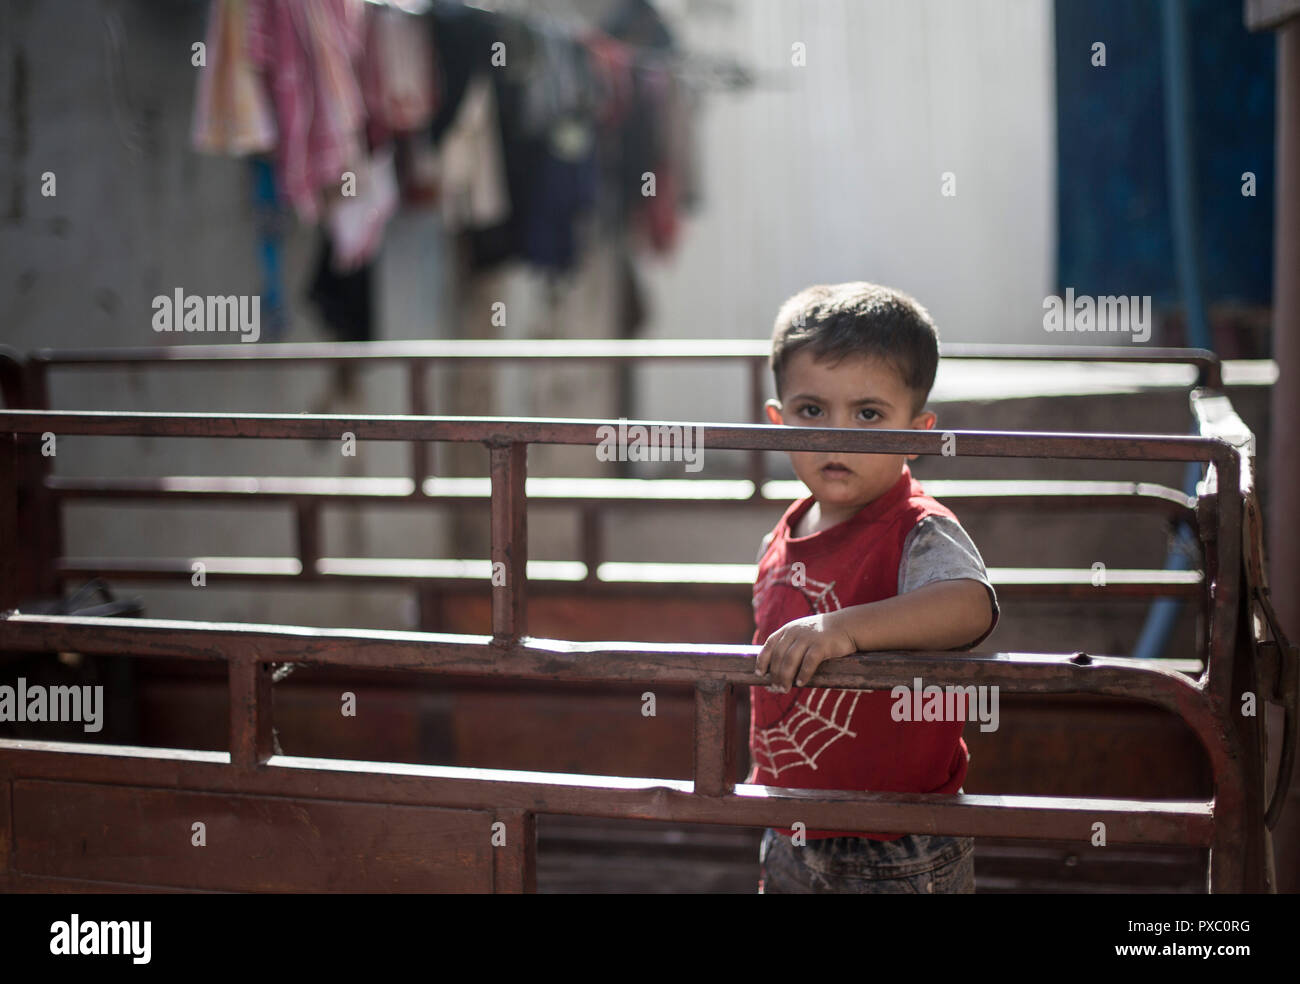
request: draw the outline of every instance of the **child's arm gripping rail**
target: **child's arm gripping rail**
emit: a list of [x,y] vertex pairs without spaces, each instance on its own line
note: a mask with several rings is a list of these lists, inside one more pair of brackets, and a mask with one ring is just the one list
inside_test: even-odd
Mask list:
[[792,684],[804,686],[822,662],[860,652],[888,650],[943,650],[964,647],[987,632],[993,613],[989,595],[983,584],[971,579],[937,581],[910,592],[876,602],[794,619],[768,637],[756,661],[756,674],[771,673],[771,689],[786,693]]

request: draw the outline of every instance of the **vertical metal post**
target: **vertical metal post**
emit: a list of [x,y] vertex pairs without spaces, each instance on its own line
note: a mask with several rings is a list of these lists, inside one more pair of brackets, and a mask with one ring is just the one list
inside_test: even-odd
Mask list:
[[18,578],[18,518],[17,487],[18,477],[17,438],[13,433],[0,433],[0,611],[11,609],[18,605],[20,589]]
[[297,550],[302,569],[300,576],[307,579],[315,578],[317,574],[317,564],[320,558],[320,510],[318,501],[298,498],[295,503],[296,532]]
[[[1271,389],[1270,484],[1270,521],[1268,525],[1271,597],[1283,629],[1292,639],[1300,635],[1300,538],[1295,537],[1294,518],[1300,503],[1300,16],[1293,16],[1276,28],[1276,90],[1273,291],[1273,357],[1278,367],[1278,379]],[[1278,892],[1300,892],[1300,783],[1293,782],[1281,823],[1275,830],[1279,877]]]
[[599,506],[592,505],[583,507],[581,514],[581,547],[583,563],[586,568],[586,582],[591,583],[597,582],[597,573],[603,552],[601,529],[602,514]]
[[695,700],[694,793],[709,796],[722,796],[733,792],[735,772],[735,749],[732,724],[734,698],[731,686],[724,681],[704,680],[696,684]]
[[[26,594],[33,596],[55,596],[61,591],[57,563],[63,552],[61,512],[58,500],[46,490],[46,479],[51,474],[54,458],[41,453],[42,435],[18,435],[20,484],[19,513],[26,521],[27,534],[21,543],[23,560],[22,568]],[[46,364],[34,359],[26,363],[23,393],[28,410],[50,410]],[[57,455],[58,440],[53,447]]]
[[[755,422],[766,424],[764,392],[765,363],[759,359],[750,359],[748,363],[749,373],[749,384],[751,409]],[[762,494],[762,486],[766,478],[765,452],[755,449],[750,452],[750,478],[754,485],[753,498],[759,498]]]
[[1226,448],[1214,458],[1216,518],[1212,546],[1215,560],[1206,573],[1212,577],[1213,606],[1210,615],[1209,656],[1206,678],[1211,697],[1225,707],[1230,703],[1235,652],[1238,605],[1240,598],[1243,501],[1240,489],[1241,478],[1240,463],[1235,452]]
[[[428,415],[429,411],[427,399],[427,363],[419,360],[408,362],[408,399],[409,411],[412,415],[421,416]],[[414,485],[413,495],[424,496],[424,480],[431,472],[429,443],[414,440],[411,444],[411,468]]]
[[491,517],[492,630],[495,641],[511,641],[526,633],[526,591],[527,523],[525,488],[527,444],[519,443],[490,444]]
[[495,820],[505,824],[505,843],[493,848],[493,893],[536,893],[536,814],[522,810],[503,810],[495,812]]
[[1241,720],[1241,695],[1236,689],[1253,674],[1248,645],[1241,649],[1239,612],[1242,600],[1242,566],[1241,561],[1243,510],[1240,463],[1235,450],[1226,448],[1214,458],[1217,514],[1214,533],[1213,604],[1210,617],[1209,662],[1206,680],[1209,697],[1223,726],[1222,737],[1226,747],[1225,768],[1216,775],[1214,837],[1210,855],[1210,890],[1217,893],[1255,892],[1263,869],[1263,790],[1259,772],[1248,761],[1249,750],[1254,747]]
[[428,632],[446,631],[445,596],[440,588],[421,581],[415,585],[418,618],[417,631]]
[[230,752],[232,765],[240,769],[254,769],[266,762],[273,754],[271,673],[269,664],[259,662],[250,651],[230,653],[228,659],[230,730]]

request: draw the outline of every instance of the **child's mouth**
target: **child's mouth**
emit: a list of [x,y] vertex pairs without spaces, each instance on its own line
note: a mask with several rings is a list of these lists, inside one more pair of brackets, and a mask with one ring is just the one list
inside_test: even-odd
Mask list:
[[823,477],[830,479],[841,478],[846,478],[852,475],[851,470],[840,464],[832,463],[823,466],[820,470]]

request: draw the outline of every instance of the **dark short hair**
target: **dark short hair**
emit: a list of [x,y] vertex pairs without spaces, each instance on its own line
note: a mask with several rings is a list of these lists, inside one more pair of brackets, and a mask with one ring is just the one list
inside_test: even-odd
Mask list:
[[780,309],[775,320],[771,361],[778,397],[781,393],[783,371],[791,355],[808,347],[816,360],[835,362],[849,356],[877,357],[893,367],[916,397],[915,412],[919,412],[928,398],[938,366],[938,333],[929,314],[915,299],[899,291],[863,281],[807,287],[787,300]]

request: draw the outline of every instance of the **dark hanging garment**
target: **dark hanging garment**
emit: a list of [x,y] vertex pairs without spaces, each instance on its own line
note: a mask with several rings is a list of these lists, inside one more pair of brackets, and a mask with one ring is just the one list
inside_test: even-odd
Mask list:
[[475,271],[485,271],[522,255],[522,221],[532,204],[535,180],[540,163],[541,141],[523,137],[519,127],[520,90],[506,80],[502,73],[492,77],[497,100],[497,115],[511,212],[505,220],[495,226],[469,230],[467,234],[470,267]]
[[564,272],[572,268],[577,258],[576,221],[596,202],[598,174],[594,150],[595,136],[590,125],[575,120],[557,124],[540,161],[530,209],[524,219],[524,251],[528,261],[549,270]]
[[596,82],[590,70],[587,49],[573,40],[550,37],[543,47],[542,79],[533,78],[529,91],[532,101],[529,122],[541,139],[527,200],[529,208],[521,214],[524,257],[530,262],[551,271],[566,272],[577,262],[576,222],[597,203],[600,176],[596,158],[595,94]]
[[609,36],[634,45],[662,50],[671,50],[675,48],[675,39],[660,15],[649,0],[623,0],[614,5],[604,22],[603,29]]
[[317,309],[326,329],[338,341],[373,341],[372,320],[372,276],[373,264],[364,265],[352,272],[340,274],[333,268],[333,251],[328,235],[322,232],[315,272],[308,296]]
[[491,61],[493,43],[501,38],[497,37],[486,14],[455,3],[435,2],[429,12],[441,100],[427,131],[436,144],[455,120],[470,80],[475,73],[494,71]]

